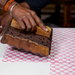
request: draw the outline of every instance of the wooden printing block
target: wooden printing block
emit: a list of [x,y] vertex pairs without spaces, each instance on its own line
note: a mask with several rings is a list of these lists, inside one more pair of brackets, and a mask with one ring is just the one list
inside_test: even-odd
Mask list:
[[20,49],[23,49],[29,52],[35,53],[36,54],[40,54],[42,56],[48,56],[50,52],[51,45],[51,41],[50,38],[43,36],[32,33],[28,34],[30,33],[25,33],[19,29],[12,27],[10,27],[5,34],[2,39],[1,42],[5,44],[6,43],[12,46],[14,46]]
[[5,44],[6,43],[12,46],[14,46],[20,49],[23,49],[27,51],[31,52],[35,54],[38,54],[42,56],[48,56],[50,52],[51,44],[51,36],[52,38],[51,33],[52,33],[51,28],[47,27],[49,30],[50,31],[46,32],[39,27],[37,25],[36,30],[36,32],[34,33],[26,33],[23,31],[22,30],[17,22],[13,19],[12,22],[11,26],[6,32],[1,41],[1,42]]

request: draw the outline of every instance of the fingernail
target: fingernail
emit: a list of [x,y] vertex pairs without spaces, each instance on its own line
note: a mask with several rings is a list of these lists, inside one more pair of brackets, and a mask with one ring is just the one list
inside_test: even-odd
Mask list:
[[45,29],[46,31],[50,31],[46,28]]
[[0,28],[3,28],[1,25]]
[[24,25],[23,27],[22,25],[22,29],[25,29]]

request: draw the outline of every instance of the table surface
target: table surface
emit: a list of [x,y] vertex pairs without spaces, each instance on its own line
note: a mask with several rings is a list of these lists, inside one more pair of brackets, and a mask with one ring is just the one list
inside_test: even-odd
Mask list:
[[21,51],[14,49],[11,47],[9,45],[0,43],[0,75],[26,75],[24,74],[29,75],[36,75],[34,74],[39,75],[75,75],[75,28],[54,28],[53,31],[52,43],[51,48],[50,55],[47,57],[39,57],[31,54],[25,53],[25,52],[21,50]]

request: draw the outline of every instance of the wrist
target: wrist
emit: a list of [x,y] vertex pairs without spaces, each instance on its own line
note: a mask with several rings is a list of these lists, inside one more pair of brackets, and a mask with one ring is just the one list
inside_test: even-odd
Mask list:
[[15,1],[11,3],[8,7],[8,12],[10,12],[12,6],[18,2],[16,2]]
[[19,7],[20,5],[16,2],[14,2],[10,4],[8,8],[9,13],[10,11],[10,16],[13,17],[13,13],[16,12],[17,12],[17,10]]
[[15,1],[16,0],[9,0],[5,3],[4,8],[4,9],[7,13],[8,11],[8,7],[11,3]]

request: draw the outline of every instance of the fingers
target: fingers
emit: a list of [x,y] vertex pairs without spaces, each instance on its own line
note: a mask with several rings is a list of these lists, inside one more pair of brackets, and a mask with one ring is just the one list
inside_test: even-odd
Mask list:
[[27,17],[23,16],[23,20],[26,25],[26,27],[25,27],[27,32],[31,30],[31,25]]
[[0,26],[2,26],[2,28],[0,28],[0,35],[1,37],[4,32],[6,27],[5,28],[3,21]]
[[28,18],[31,25],[31,32],[33,32],[35,30],[36,26],[35,20],[33,18],[30,13],[27,13],[27,18]]
[[25,15],[25,16],[22,17],[22,21],[20,18],[18,21],[18,22],[20,25],[22,29],[26,29],[27,33],[28,31],[32,31],[31,32],[35,30],[36,26],[35,20],[33,18],[29,12],[28,11]]
[[2,35],[1,32],[2,34],[3,27],[0,26],[0,35]]
[[7,27],[7,25],[5,25],[6,23],[4,19],[2,19],[0,26],[2,26],[2,28],[0,28],[1,29],[0,34],[1,37]]
[[3,34],[10,24],[12,19],[8,13],[7,15],[5,15],[2,19],[1,17],[0,28],[0,36]]
[[2,25],[2,31],[0,32],[0,36],[4,35],[2,34],[5,33],[6,29],[11,25],[11,21],[9,22],[4,22],[4,20],[2,20],[0,28]]
[[28,10],[31,14],[33,18],[36,22],[43,30],[48,31],[48,30],[44,24],[34,11]]
[[41,20],[36,14],[36,13],[32,11],[33,12],[29,11],[28,10],[27,15],[26,13],[24,17],[23,15],[23,20],[26,25],[26,31],[30,31],[30,29],[32,33],[36,28],[36,25],[35,20],[37,23],[43,30],[48,31],[48,30],[44,24]]
[[[14,7],[12,12],[13,17],[18,21],[19,24],[20,24],[21,28],[25,29],[27,27],[27,29],[26,30],[29,31],[31,29],[32,32],[36,28],[36,23],[38,24],[43,30],[48,31],[48,29],[45,26],[41,20],[36,14],[34,11],[31,11],[32,10],[27,9],[19,5],[15,6],[15,8]],[[26,27],[25,27],[26,24]],[[16,9],[18,9],[16,10]],[[21,19],[19,20],[19,19]],[[35,23],[35,22],[37,22]],[[18,12],[19,12],[19,13]]]
[[25,29],[25,24],[24,26],[23,20],[18,20],[18,22],[22,29]]
[[31,13],[33,17],[37,23],[43,30],[48,31],[48,30],[44,24],[41,20],[36,14],[33,10],[33,13]]

